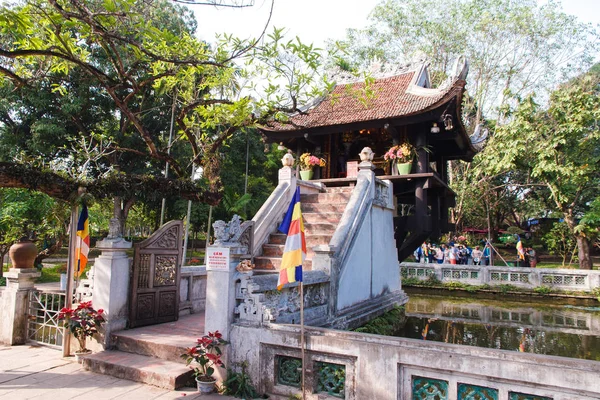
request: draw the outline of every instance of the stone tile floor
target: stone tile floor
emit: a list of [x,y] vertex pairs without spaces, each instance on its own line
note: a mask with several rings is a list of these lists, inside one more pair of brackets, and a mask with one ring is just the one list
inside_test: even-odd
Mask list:
[[167,390],[131,381],[94,373],[84,370],[82,366],[69,359],[62,358],[62,352],[50,348],[24,345],[20,346],[0,346],[0,400],[38,399],[43,400],[90,399],[94,400],[109,399],[145,400],[153,399],[168,400],[175,399],[222,400],[233,399],[232,397],[215,394],[207,395],[200,395],[192,387],[174,391]]

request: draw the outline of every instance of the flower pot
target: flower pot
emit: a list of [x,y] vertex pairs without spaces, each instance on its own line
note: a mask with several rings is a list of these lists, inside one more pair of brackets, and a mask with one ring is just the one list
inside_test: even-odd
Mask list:
[[410,174],[412,166],[412,162],[407,162],[409,163],[397,163],[398,174],[401,175],[406,175]]
[[74,353],[76,362],[80,364],[82,363],[84,357],[92,353],[92,351],[87,349],[83,351],[77,351]]
[[309,170],[307,171],[301,170],[300,173],[301,179],[305,181],[311,180],[313,176],[313,170]]
[[202,378],[196,378],[198,392],[202,394],[209,394],[213,392],[215,387],[215,380],[211,378],[213,380],[207,381],[199,380]]
[[12,268],[29,269],[34,268],[34,261],[37,256],[38,252],[36,245],[31,241],[25,238],[20,240],[16,243],[11,246],[9,251],[9,255],[12,264]]

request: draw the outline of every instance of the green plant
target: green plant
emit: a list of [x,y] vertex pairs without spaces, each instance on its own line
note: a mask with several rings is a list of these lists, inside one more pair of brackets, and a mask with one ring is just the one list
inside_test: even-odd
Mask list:
[[442,284],[442,282],[438,279],[436,275],[432,274],[428,276],[425,282],[426,285],[431,286],[438,286]]
[[508,284],[501,284],[503,285],[498,285],[497,287],[501,292],[501,293],[505,294],[511,291],[517,291],[518,289],[516,286]]
[[6,286],[6,278],[4,277],[0,277],[0,286]]
[[409,286],[421,285],[421,281],[418,278],[414,277],[403,277],[402,280],[402,285]]
[[405,320],[405,311],[403,307],[397,307],[370,321],[366,324],[354,330],[356,332],[378,334],[380,335],[391,336],[397,331],[399,327],[403,325]]
[[246,371],[248,365],[247,361],[245,361],[236,364],[242,369],[239,373],[231,369],[227,368],[227,378],[224,384],[223,394],[233,396],[237,398],[257,398],[259,395],[253,385],[250,377]]
[[533,289],[534,292],[543,295],[551,294],[552,290],[550,287],[545,286],[541,286]]
[[598,301],[600,301],[600,287],[596,287],[592,289],[592,294],[597,297]]
[[221,346],[229,343],[222,338],[222,334],[218,331],[209,333],[201,338],[197,339],[197,344],[187,349],[186,353],[181,355],[188,365],[195,361],[196,366],[193,368],[196,379],[200,381],[209,382],[214,381],[213,374],[215,370],[215,366],[225,367],[221,359],[222,353]]
[[91,337],[98,332],[98,327],[105,321],[102,308],[96,311],[92,306],[92,302],[81,302],[75,309],[62,308],[59,313],[58,319],[63,321],[63,327],[69,330],[79,342],[80,347],[79,351],[83,352],[87,350],[85,347],[87,337]]

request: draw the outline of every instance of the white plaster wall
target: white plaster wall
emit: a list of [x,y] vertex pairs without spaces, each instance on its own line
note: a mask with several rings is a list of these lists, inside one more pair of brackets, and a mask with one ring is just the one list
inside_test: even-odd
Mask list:
[[372,217],[372,274],[372,296],[375,297],[387,292],[393,292],[401,289],[400,271],[398,267],[398,261],[396,243],[394,238],[393,215],[393,211],[385,208],[374,206],[371,211]]
[[339,278],[337,305],[338,310],[348,307],[371,297],[371,280],[372,270],[371,255],[372,231],[371,214],[367,213],[365,219],[360,228],[353,246],[349,251],[346,262],[342,267]]

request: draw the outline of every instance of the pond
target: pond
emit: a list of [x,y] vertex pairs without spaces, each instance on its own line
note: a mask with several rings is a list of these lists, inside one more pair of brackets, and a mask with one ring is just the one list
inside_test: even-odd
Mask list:
[[406,323],[395,336],[465,345],[585,359],[600,361],[600,307],[596,307],[561,304],[556,302],[538,303],[522,300],[500,300],[478,299],[473,294],[470,298],[422,294],[409,294],[409,301],[406,305]]

